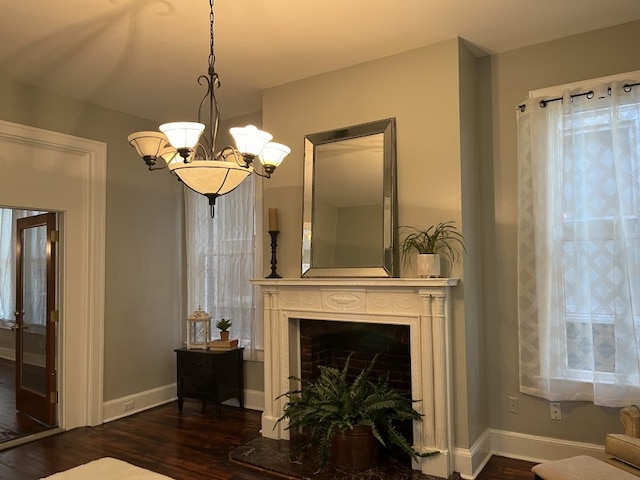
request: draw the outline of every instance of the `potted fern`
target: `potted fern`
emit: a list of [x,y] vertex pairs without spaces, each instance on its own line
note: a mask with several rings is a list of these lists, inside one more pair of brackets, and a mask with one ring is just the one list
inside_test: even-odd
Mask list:
[[348,378],[350,355],[341,371],[335,367],[319,366],[320,373],[318,378],[311,382],[305,382],[295,376],[289,378],[299,383],[300,388],[289,391],[279,396],[288,398],[282,414],[276,425],[287,418],[289,428],[307,433],[308,444],[317,446],[320,464],[319,469],[323,468],[327,462],[341,466],[358,470],[370,468],[377,463],[378,445],[388,448],[394,447],[414,459],[438,452],[418,453],[398,429],[398,423],[409,420],[421,420],[421,414],[414,409],[411,400],[389,386],[388,374],[380,376],[374,381],[370,377],[377,355],[351,382]]
[[403,227],[405,236],[400,243],[400,254],[406,264],[412,255],[416,253],[416,273],[422,277],[439,277],[441,270],[441,255],[445,256],[452,263],[460,260],[460,251],[466,252],[463,235],[457,229],[453,221],[448,221],[427,227],[426,229],[413,226]]

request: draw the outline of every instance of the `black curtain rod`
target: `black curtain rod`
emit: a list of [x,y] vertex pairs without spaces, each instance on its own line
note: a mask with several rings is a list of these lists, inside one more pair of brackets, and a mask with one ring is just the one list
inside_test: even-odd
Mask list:
[[[590,91],[573,94],[570,95],[571,102],[575,97],[585,96],[589,99],[593,98],[595,94],[593,90],[588,90]],[[563,96],[548,99],[544,99],[539,102],[539,106],[542,108],[546,107],[548,103],[558,101],[563,101]],[[632,87],[640,85],[640,81],[636,83],[628,83],[623,85],[623,90],[626,92],[631,92]],[[527,109],[525,103],[518,106],[518,107],[522,113]],[[608,94],[611,95],[611,87],[608,87]]]

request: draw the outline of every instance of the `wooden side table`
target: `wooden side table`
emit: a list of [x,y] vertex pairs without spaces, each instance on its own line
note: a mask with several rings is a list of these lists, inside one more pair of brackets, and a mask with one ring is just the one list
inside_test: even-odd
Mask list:
[[181,414],[184,398],[202,399],[202,411],[206,411],[206,402],[211,401],[215,403],[217,408],[217,414],[220,415],[221,402],[234,398],[238,400],[242,409],[244,405],[243,396],[243,348],[222,352],[181,348],[175,350],[177,357],[177,387],[178,407]]

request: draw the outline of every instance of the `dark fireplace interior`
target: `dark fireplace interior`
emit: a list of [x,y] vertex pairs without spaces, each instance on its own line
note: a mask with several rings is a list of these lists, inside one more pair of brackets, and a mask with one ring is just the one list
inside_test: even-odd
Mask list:
[[[302,380],[311,381],[319,375],[318,365],[329,366],[342,369],[349,355],[352,355],[349,364],[348,378],[352,380],[365,368],[370,364],[375,355],[379,353],[372,371],[371,379],[375,380],[379,375],[388,374],[390,386],[411,399],[411,367],[409,333],[409,326],[403,325],[329,321],[301,319],[299,323],[300,335],[300,367]],[[411,441],[412,437],[412,423],[408,421],[398,427],[401,433]]]
[[300,329],[301,379],[312,380],[319,374],[318,365],[331,366],[341,369],[349,355],[353,354],[350,361],[349,375],[354,377],[369,364],[375,355],[379,354],[374,367],[372,378],[378,375],[388,373],[390,386],[410,397],[411,391],[411,372],[409,338],[409,327],[405,325],[328,321],[300,319]]

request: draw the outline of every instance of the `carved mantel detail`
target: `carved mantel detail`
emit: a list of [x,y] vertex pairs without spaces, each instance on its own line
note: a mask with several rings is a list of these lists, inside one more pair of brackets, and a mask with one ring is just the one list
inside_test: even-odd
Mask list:
[[262,417],[262,435],[269,438],[288,439],[288,432],[282,423],[275,425],[281,415],[285,400],[276,398],[289,389],[289,377],[291,373],[290,331],[295,333],[300,319],[408,325],[410,334],[412,397],[417,400],[416,409],[423,414],[423,420],[413,424],[413,444],[417,451],[439,450],[440,454],[423,458],[413,466],[426,474],[447,478],[453,471],[452,435],[453,431],[451,388],[452,366],[450,289],[457,284],[457,279],[411,279],[391,278],[357,279],[306,278],[302,279],[259,279],[251,281],[262,288],[264,312],[264,343],[265,407]]

